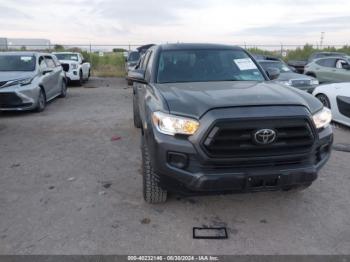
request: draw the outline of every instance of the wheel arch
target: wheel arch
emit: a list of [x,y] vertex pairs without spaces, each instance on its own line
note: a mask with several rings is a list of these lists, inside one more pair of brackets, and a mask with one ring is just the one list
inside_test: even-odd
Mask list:
[[45,89],[42,84],[39,84],[39,86],[40,90],[44,93],[45,99],[46,101],[47,99],[47,95],[45,91]]
[[313,71],[309,71],[304,74],[311,77],[317,78],[317,77],[316,73],[312,72]]

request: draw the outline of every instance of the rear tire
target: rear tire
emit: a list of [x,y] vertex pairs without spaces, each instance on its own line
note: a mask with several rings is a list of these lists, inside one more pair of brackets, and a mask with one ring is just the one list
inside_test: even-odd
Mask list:
[[315,96],[317,97],[315,98],[318,98],[324,106],[330,109],[331,109],[331,105],[329,100],[327,96],[323,94],[319,94]]
[[140,117],[139,110],[137,104],[137,99],[135,93],[133,96],[133,114],[134,126],[137,128],[141,128],[142,124]]
[[150,204],[164,203],[167,199],[167,191],[163,189],[159,186],[159,177],[157,173],[153,169],[150,157],[148,148],[144,140],[144,138],[142,135],[142,153],[143,175],[143,196],[145,201]]
[[46,104],[46,97],[44,92],[41,88],[40,90],[37,104],[35,111],[38,112],[43,112],[45,110]]

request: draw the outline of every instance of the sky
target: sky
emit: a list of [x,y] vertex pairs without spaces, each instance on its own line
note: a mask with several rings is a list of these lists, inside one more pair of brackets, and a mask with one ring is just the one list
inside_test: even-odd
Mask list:
[[307,43],[319,44],[321,32],[325,32],[324,37],[324,44],[335,45],[350,44],[350,0],[344,0],[210,0],[64,0],[0,0],[0,37],[15,38],[43,38],[50,39],[52,43],[69,44],[121,44],[119,45],[176,42],[207,42],[255,45],[299,45]]

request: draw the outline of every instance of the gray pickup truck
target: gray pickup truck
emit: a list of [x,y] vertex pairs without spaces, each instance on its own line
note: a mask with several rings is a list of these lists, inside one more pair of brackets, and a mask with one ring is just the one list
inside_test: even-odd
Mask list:
[[333,137],[330,111],[311,95],[297,89],[279,84],[271,80],[277,78],[279,71],[275,69],[264,71],[249,53],[238,47],[208,44],[168,44],[151,47],[146,53],[138,68],[128,74],[133,80],[134,125],[141,129],[143,172],[143,198],[149,203],[165,202],[168,191],[186,194],[203,194],[276,190],[287,190],[305,188],[311,185],[320,169],[329,159]]

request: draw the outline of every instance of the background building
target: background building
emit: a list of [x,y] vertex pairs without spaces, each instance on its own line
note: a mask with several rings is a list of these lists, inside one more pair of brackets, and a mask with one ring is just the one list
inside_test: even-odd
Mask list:
[[0,38],[0,49],[21,50],[46,50],[51,48],[51,44],[50,40],[46,39],[41,39],[11,38]]
[[7,50],[7,39],[5,38],[0,38],[0,50]]

